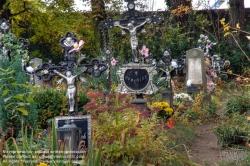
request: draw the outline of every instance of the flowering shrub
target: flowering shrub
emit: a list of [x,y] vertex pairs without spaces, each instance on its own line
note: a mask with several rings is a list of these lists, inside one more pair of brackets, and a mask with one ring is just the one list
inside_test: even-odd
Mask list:
[[[139,162],[143,158],[143,165],[162,165],[177,160],[179,154],[173,155],[174,151],[169,151],[166,146],[167,134],[165,128],[159,127],[160,122],[155,111],[140,111],[140,109],[131,103],[133,96],[129,94],[110,94],[107,96],[105,105],[99,102],[103,94],[91,92],[93,93],[88,93],[88,97],[92,100],[83,107],[92,116],[92,127],[94,144],[101,149],[102,156],[105,156],[105,163],[109,165],[128,163],[132,160],[135,162]],[[159,106],[169,115],[173,114],[173,109],[165,102],[159,102]]]
[[151,108],[158,108],[159,110],[157,114],[159,117],[166,119],[170,117],[173,113],[174,111],[167,102],[154,102],[151,106]]

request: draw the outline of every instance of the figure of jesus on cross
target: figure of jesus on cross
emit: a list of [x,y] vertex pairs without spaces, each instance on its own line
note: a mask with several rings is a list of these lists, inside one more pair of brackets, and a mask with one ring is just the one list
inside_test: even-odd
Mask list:
[[140,27],[141,27],[147,23],[151,23],[151,18],[146,18],[146,20],[140,24],[136,26],[133,25],[133,23],[128,23],[127,26],[122,26],[119,21],[115,21],[114,26],[117,26],[121,28],[129,31],[131,37],[130,40],[131,47],[133,56],[134,56],[134,62],[138,63],[136,62],[140,61],[138,59],[138,49],[137,51],[138,45],[138,39],[136,33],[137,35],[137,29],[138,31]]

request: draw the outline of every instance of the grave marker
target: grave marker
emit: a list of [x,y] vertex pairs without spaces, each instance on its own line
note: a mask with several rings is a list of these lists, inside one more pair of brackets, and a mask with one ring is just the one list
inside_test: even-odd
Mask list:
[[207,81],[206,78],[205,67],[204,52],[203,50],[195,48],[192,49],[188,50],[186,53],[186,68],[187,72],[186,76],[186,80],[190,80],[192,82],[191,86],[187,87],[188,94],[189,93],[200,92],[199,87],[204,86],[205,90],[206,88]]

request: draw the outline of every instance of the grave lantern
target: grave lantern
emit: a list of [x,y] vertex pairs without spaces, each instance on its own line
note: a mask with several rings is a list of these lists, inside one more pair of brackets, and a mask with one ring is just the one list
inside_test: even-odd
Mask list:
[[78,146],[82,135],[82,132],[81,128],[76,127],[72,120],[71,124],[69,120],[66,120],[65,123],[67,123],[63,126],[56,129],[57,131],[57,140],[60,142],[58,143],[60,151],[64,145],[66,150],[70,150],[74,151],[78,150]]

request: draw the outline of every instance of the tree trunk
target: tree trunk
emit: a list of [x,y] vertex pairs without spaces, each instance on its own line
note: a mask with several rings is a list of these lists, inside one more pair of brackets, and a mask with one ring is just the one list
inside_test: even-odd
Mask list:
[[229,13],[229,18],[230,18],[229,22],[231,27],[235,28],[238,23],[241,27],[241,29],[244,29],[244,23],[245,15],[244,0],[229,0],[229,6],[230,4]]
[[92,17],[94,25],[94,29],[95,43],[95,47],[96,53],[99,53],[100,49],[103,50],[104,50],[106,43],[107,45],[108,39],[108,33],[107,28],[104,27],[100,25],[101,22],[106,20],[106,16],[105,5],[104,0],[91,0],[92,12]]
[[6,0],[0,0],[0,19],[6,18],[4,19],[9,20],[9,18],[11,14],[10,10],[9,9],[5,9],[4,6],[6,2]]

